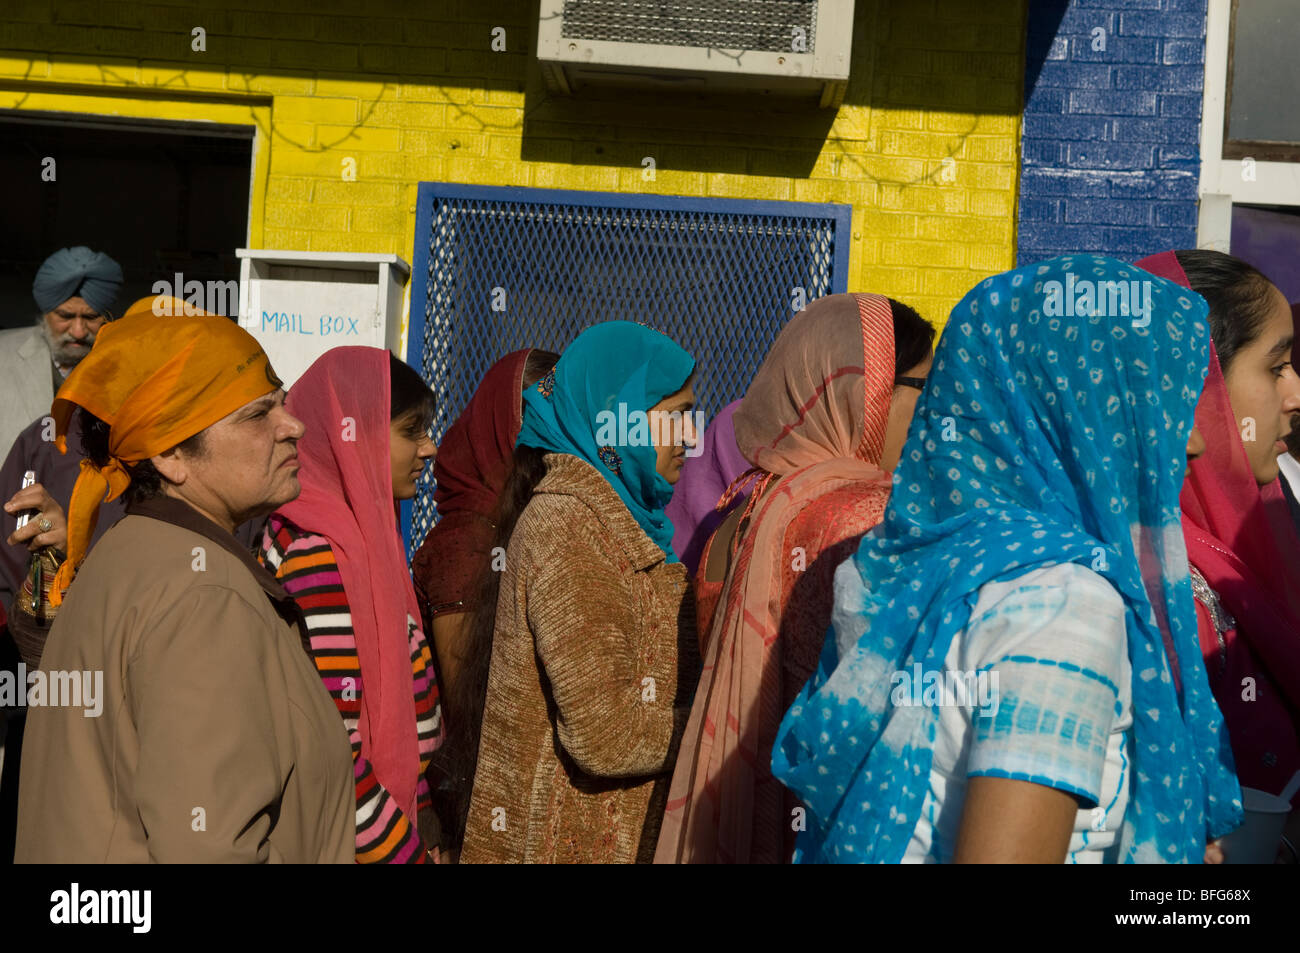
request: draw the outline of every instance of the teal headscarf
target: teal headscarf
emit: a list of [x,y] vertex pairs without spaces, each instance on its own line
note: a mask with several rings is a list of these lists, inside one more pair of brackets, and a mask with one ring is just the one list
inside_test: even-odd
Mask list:
[[[656,449],[648,443],[649,428],[636,429],[634,411],[643,413],[684,386],[696,366],[694,358],[666,335],[633,322],[611,321],[597,324],[581,332],[564,351],[554,369],[524,393],[522,426],[516,446],[532,446],[548,452],[570,454],[590,463],[611,485],[640,527],[664,552],[668,563],[679,562],[671,547],[673,527],[664,510],[674,489],[656,470]],[[627,421],[620,435],[619,420]]]

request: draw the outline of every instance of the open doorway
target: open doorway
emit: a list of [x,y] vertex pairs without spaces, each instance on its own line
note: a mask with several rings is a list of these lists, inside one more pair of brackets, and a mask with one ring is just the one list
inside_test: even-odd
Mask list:
[[30,290],[37,268],[48,255],[63,247],[86,245],[110,255],[123,267],[125,282],[118,300],[118,314],[131,302],[151,293],[155,280],[174,282],[177,272],[188,280],[239,281],[239,264],[234,250],[247,244],[254,127],[128,119],[91,115],[0,110],[0,180],[10,184],[0,208],[0,329],[24,326],[38,317]]

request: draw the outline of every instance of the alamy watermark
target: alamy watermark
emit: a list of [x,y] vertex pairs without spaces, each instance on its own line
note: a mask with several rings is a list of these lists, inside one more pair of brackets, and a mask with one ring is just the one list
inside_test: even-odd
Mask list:
[[1152,308],[1152,282],[1148,280],[1107,280],[1077,279],[1073,273],[1067,272],[1065,283],[1055,280],[1044,282],[1042,290],[1045,297],[1042,312],[1049,317],[1097,316],[1133,318],[1132,326],[1145,327],[1150,324]]
[[896,670],[891,677],[891,703],[896,707],[956,707],[979,710],[984,717],[995,715],[999,706],[998,674],[996,670],[984,669],[977,671],[930,670],[925,672],[921,663],[916,661],[910,669]]
[[[627,404],[620,402],[615,410],[604,410],[597,413],[595,438],[598,445],[611,447],[684,446],[686,457],[699,456],[703,451],[702,437],[705,427],[705,414],[701,411],[648,411],[629,408]],[[694,439],[688,440],[686,436],[687,424],[692,426]]]
[[50,923],[58,925],[96,924],[109,924],[130,925],[134,933],[149,933],[151,928],[151,889],[94,890],[81,888],[79,882],[72,882],[68,890],[57,890],[51,893]]
[[[151,291],[155,297],[151,310],[155,316],[193,316],[201,311],[233,317],[239,315],[239,282],[232,280],[210,280],[205,283],[196,279],[186,281],[183,274],[178,271],[172,281],[162,279],[153,283]],[[181,303],[176,306],[172,299]]]
[[103,710],[103,671],[54,671],[34,670],[28,673],[26,663],[19,662],[16,671],[0,670],[0,707],[16,707],[21,704],[29,708],[48,707],[82,707],[84,717],[99,717]]

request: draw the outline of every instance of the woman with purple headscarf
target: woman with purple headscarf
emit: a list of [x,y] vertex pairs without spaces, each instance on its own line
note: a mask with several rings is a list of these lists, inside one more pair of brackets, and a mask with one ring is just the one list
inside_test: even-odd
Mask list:
[[[699,454],[688,458],[666,511],[674,527],[672,547],[693,577],[705,544],[727,513],[716,510],[716,506],[732,481],[749,469],[750,465],[737,447],[732,417],[742,401],[737,400],[724,407],[706,429]],[[735,498],[733,504],[744,499],[747,494]]]
[[698,455],[687,459],[671,500],[665,510],[674,528],[672,547],[695,582],[697,630],[703,641],[721,594],[722,582],[709,582],[697,571],[708,541],[729,512],[748,498],[752,489],[748,484],[723,504],[722,499],[733,482],[752,467],[736,444],[733,416],[742,402],[737,400],[723,408],[706,429]]

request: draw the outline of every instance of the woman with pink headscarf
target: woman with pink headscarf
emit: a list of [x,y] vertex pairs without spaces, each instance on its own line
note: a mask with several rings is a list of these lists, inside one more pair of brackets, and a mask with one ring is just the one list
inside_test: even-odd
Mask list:
[[338,347],[323,353],[292,387],[285,404],[306,426],[299,445],[301,495],[272,514],[264,531],[260,558],[302,609],[315,665],[337,708],[352,745],[356,799],[356,859],[358,863],[424,863],[439,860],[440,834],[425,773],[443,735],[438,679],[398,529],[396,500],[412,498],[426,461],[437,452],[429,435],[435,397],[416,371],[382,348]]
[[1190,464],[1180,503],[1198,615],[1198,633],[1212,690],[1225,717],[1240,783],[1277,795],[1300,766],[1300,552],[1300,544],[1280,486],[1278,461],[1300,406],[1300,379],[1290,365],[1294,331],[1290,306],[1276,286],[1249,264],[1218,251],[1165,252],[1139,261],[1138,266],[1190,288],[1207,299],[1213,344],[1206,383],[1196,410],[1196,427],[1206,442],[1206,452]]
[[753,468],[731,485],[733,494],[755,480],[751,500],[722,523],[701,556],[699,579],[723,578],[723,600],[706,641],[705,664],[672,782],[655,862],[779,863],[789,861],[793,847],[792,811],[798,802],[770,774],[771,749],[780,718],[814,669],[829,624],[835,567],[852,554],[861,536],[881,519],[915,404],[929,367],[934,329],[911,308],[878,294],[839,294],[817,300],[794,318],[778,336],[734,416],[736,443]]

